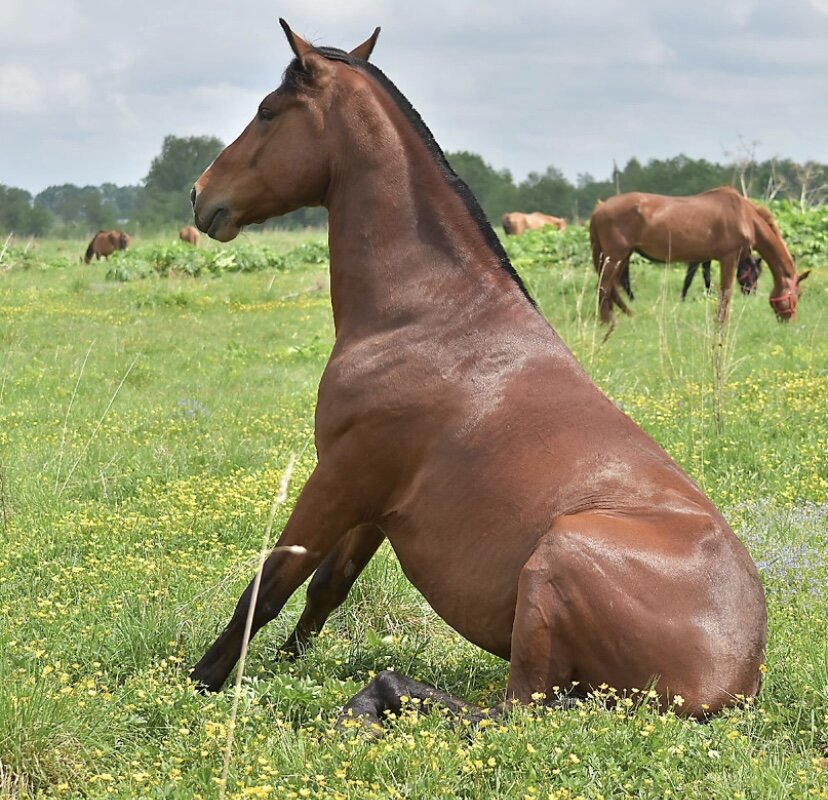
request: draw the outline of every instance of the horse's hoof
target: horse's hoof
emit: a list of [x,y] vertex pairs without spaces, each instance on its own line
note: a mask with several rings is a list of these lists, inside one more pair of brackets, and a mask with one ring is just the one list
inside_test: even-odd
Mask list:
[[374,740],[379,738],[384,732],[383,727],[376,718],[366,714],[360,715],[353,715],[343,712],[338,716],[334,726],[335,730],[340,733],[355,734],[359,735],[368,740]]
[[197,671],[194,667],[189,674],[189,680],[195,685],[195,689],[198,694],[205,696],[217,692],[221,689],[221,684],[216,685],[201,677],[197,673]]

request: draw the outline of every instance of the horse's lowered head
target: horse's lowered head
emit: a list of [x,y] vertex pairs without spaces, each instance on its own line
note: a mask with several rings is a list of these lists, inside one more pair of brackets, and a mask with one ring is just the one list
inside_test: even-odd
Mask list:
[[331,48],[315,48],[292,31],[284,20],[279,19],[295,58],[285,71],[281,86],[262,100],[256,115],[235,141],[225,148],[197,181],[191,193],[196,225],[215,240],[228,241],[236,237],[243,226],[264,221],[302,207],[323,204],[332,176],[332,142],[327,133],[339,106],[337,98],[358,92],[357,73],[348,66],[356,60],[367,60],[375,45],[380,29],[349,53]]
[[782,291],[776,293],[769,298],[770,304],[777,317],[778,321],[782,322],[786,322],[791,320],[795,317],[797,302],[801,294],[800,284],[810,275],[810,270],[807,270],[802,273],[793,276],[784,278]]

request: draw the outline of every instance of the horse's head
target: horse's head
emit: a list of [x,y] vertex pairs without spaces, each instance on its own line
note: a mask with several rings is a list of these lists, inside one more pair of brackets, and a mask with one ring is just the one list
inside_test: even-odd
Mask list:
[[755,294],[761,269],[762,258],[749,254],[741,259],[738,265],[736,275],[742,294]]
[[350,66],[354,59],[367,60],[377,40],[379,28],[363,43],[349,53],[328,48],[318,50],[293,33],[285,21],[279,19],[295,57],[285,72],[281,86],[262,100],[256,115],[236,140],[223,150],[197,181],[191,194],[196,224],[200,230],[221,241],[228,241],[236,237],[244,225],[261,222],[305,206],[321,205],[331,179],[331,137],[327,117],[338,95],[348,92],[355,72]]
[[783,290],[775,296],[771,296],[769,301],[779,321],[789,321],[795,317],[797,302],[801,294],[800,284],[809,276],[811,270],[806,270],[805,272],[786,279]]

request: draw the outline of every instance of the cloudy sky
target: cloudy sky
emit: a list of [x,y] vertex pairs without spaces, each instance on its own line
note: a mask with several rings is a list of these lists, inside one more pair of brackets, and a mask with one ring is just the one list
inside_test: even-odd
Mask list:
[[475,150],[497,168],[509,168],[518,179],[553,164],[574,180],[580,172],[608,178],[613,162],[685,155],[721,161],[753,149],[759,159],[777,156],[828,162],[828,0],[696,0],[692,4],[653,0],[442,0],[247,0],[238,3],[173,0],[1,0],[0,5],[0,183],[38,192],[50,184],[138,183],[144,176],[165,135],[216,135],[229,143],[253,114],[260,98],[277,85],[291,54],[276,19],[283,15],[297,32],[313,42],[351,49],[380,24],[383,29],[372,60],[392,79],[422,115],[445,150]]

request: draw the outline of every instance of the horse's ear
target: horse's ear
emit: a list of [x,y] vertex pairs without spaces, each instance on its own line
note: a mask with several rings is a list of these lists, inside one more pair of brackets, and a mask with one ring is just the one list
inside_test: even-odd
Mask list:
[[313,50],[312,46],[292,31],[286,21],[280,17],[279,22],[284,31],[290,46],[297,58],[302,61],[307,54]]
[[366,61],[368,60],[376,44],[381,28],[377,26],[371,36],[362,43],[350,51],[350,55],[358,59]]
[[805,271],[797,277],[797,285],[801,283],[803,281],[810,275],[811,271],[810,269]]

